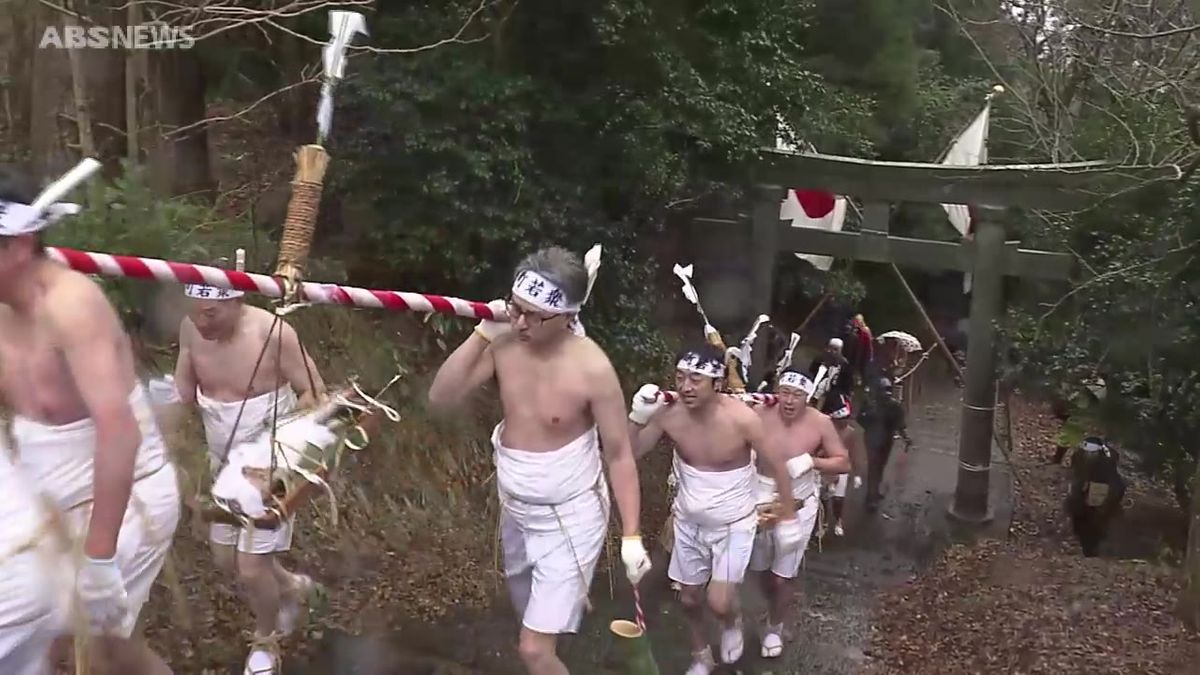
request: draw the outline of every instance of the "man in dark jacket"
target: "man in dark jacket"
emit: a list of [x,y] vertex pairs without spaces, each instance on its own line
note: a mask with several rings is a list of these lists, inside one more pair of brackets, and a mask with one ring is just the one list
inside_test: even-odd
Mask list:
[[1088,435],[1076,448],[1071,457],[1072,483],[1065,507],[1072,522],[1073,529],[1085,556],[1097,557],[1100,544],[1107,535],[1110,523],[1119,511],[1127,485],[1119,472],[1119,457],[1115,449],[1108,446],[1103,438]]
[[897,436],[905,441],[907,451],[911,448],[912,442],[907,433],[905,415],[902,405],[894,398],[892,382],[886,378],[879,378],[868,384],[867,402],[859,416],[859,422],[865,431],[865,441],[868,459],[867,491],[866,504],[868,511],[875,512],[882,498],[881,485],[884,472]]

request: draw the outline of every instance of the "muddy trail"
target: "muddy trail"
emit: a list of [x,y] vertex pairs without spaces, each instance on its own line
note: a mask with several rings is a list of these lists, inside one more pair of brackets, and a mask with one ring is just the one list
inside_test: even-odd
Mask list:
[[[910,453],[896,450],[885,478],[886,498],[879,513],[871,515],[862,508],[863,489],[851,490],[846,502],[846,536],[836,538],[831,530],[810,545],[788,623],[787,647],[781,659],[764,659],[759,656],[758,628],[765,603],[752,581],[742,586],[747,646],[741,662],[717,671],[723,673],[857,673],[872,662],[869,647],[877,597],[908,582],[951,537],[945,509],[954,490],[960,405],[959,390],[947,384],[925,389],[910,411],[910,433],[916,445]],[[317,643],[313,658],[288,662],[286,675],[396,675],[489,673],[519,675],[523,672],[514,648],[517,625],[506,597],[499,597],[490,612],[466,612],[432,624],[406,621],[396,631],[369,635],[318,632],[309,637]],[[559,651],[572,673],[620,673],[620,666],[608,626],[613,619],[633,617],[632,593],[621,575],[599,572],[591,595],[594,606],[579,635],[561,639]],[[655,569],[642,585],[642,599],[655,656],[662,673],[683,673],[691,659],[685,619],[666,577],[667,555],[660,551],[655,554]],[[992,499],[997,511],[993,528],[1002,532],[1008,524],[1011,500],[1011,478],[1003,457],[995,452]]]

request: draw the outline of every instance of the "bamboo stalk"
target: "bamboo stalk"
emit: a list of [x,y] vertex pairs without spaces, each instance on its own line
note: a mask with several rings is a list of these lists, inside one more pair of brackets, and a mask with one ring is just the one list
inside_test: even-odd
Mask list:
[[652,653],[651,645],[645,633],[636,623],[626,620],[615,620],[610,623],[610,630],[620,639],[616,641],[617,649],[621,651],[624,671],[628,675],[659,675],[659,670]]

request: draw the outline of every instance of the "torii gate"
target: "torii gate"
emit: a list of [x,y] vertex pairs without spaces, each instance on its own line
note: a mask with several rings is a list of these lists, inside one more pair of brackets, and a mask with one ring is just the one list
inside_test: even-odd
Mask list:
[[[763,149],[754,168],[755,202],[752,217],[752,274],[750,311],[771,314],[777,258],[781,252],[809,253],[848,259],[973,273],[968,336],[969,342],[959,450],[958,479],[950,514],[969,523],[990,521],[989,486],[995,392],[995,322],[1004,312],[1003,283],[1004,276],[1068,280],[1075,264],[1071,255],[1019,248],[1015,242],[1007,242],[1001,218],[1004,207],[1058,210],[1085,208],[1113,194],[1157,181],[1179,179],[1179,166],[1118,166],[1103,162],[1060,164],[954,166],[935,164],[872,161],[820,154]],[[890,202],[908,202],[968,204],[975,207],[974,238],[960,243],[889,236]],[[798,187],[857,197],[865,201],[862,232],[837,232],[795,227],[779,218],[780,204],[788,189]],[[756,361],[754,378],[760,379],[765,365]]]

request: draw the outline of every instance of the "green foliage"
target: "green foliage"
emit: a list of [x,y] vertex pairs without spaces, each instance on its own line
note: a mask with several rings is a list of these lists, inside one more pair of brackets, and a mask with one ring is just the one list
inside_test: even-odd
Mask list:
[[[228,221],[215,214],[210,206],[181,198],[165,199],[151,192],[146,182],[145,169],[125,166],[125,173],[110,184],[93,183],[98,187],[88,205],[80,214],[47,231],[47,245],[98,252],[171,259],[176,261],[212,264],[221,256],[232,260],[236,247],[248,247],[249,224]],[[102,277],[97,280],[105,289],[123,317],[130,320],[155,292],[157,285],[140,280]]]
[[[604,246],[604,264],[584,323],[624,367],[658,363],[664,346],[649,323],[656,266],[651,247],[672,202],[688,200],[715,189],[714,177],[725,175],[774,139],[777,112],[804,138],[819,143],[839,135],[840,145],[862,147],[862,136],[845,132],[865,116],[862,98],[833,91],[800,65],[800,31],[808,17],[808,3],[731,0],[696,5],[629,0],[594,6],[532,0],[500,7],[485,23],[486,39],[474,44],[355,63],[356,76],[339,91],[339,141],[336,189],[348,200],[387,217],[368,229],[359,272],[381,283],[488,299],[506,293],[514,263],[535,248],[558,243],[581,253],[594,242]],[[373,23],[374,38],[387,44],[417,44],[456,29],[469,4],[448,2],[435,13],[424,7],[382,14]]]

